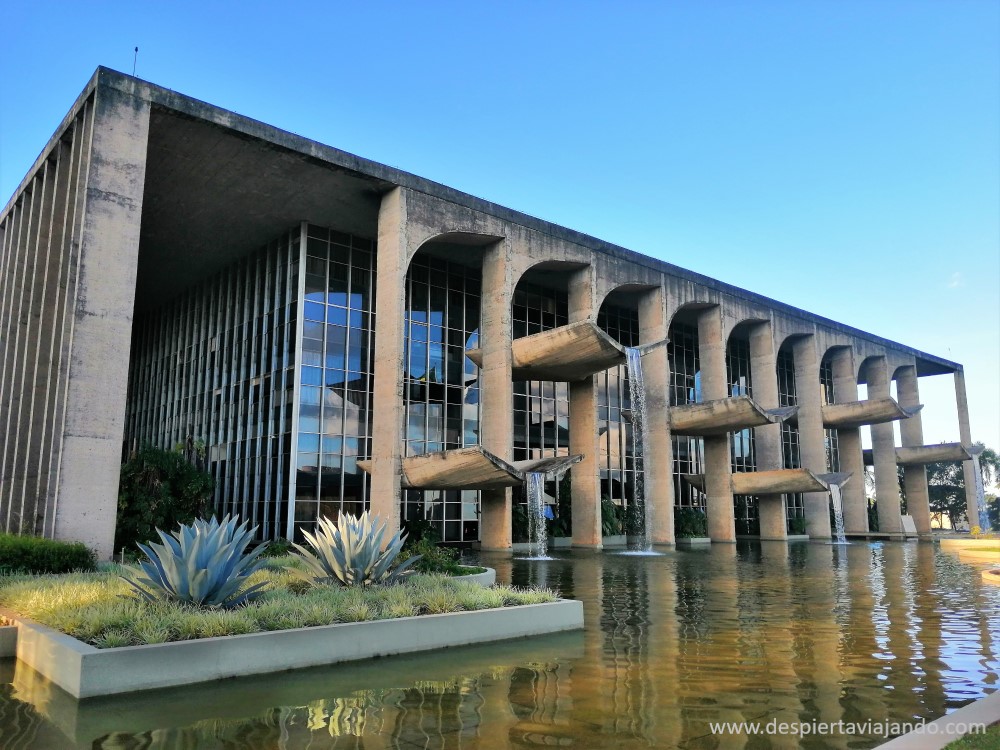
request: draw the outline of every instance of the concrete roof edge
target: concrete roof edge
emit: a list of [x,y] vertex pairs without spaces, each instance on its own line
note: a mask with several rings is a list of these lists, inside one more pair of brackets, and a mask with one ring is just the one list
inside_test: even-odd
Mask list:
[[10,211],[29,184],[58,141],[79,112],[86,100],[90,97],[97,87],[99,75],[102,69],[99,67],[92,75],[68,112],[62,119],[52,135],[47,142],[6,203],[0,214],[0,222],[4,221]]
[[826,327],[926,361],[945,371],[960,371],[960,364],[838,322],[782,302],[600,239],[500,205],[405,171],[367,159],[155,84],[100,65],[52,140],[56,138],[95,86],[107,86],[141,94],[152,103],[241,133],[375,180],[387,190],[399,186],[524,226],[529,229],[697,284],[709,289],[777,310],[784,314]]

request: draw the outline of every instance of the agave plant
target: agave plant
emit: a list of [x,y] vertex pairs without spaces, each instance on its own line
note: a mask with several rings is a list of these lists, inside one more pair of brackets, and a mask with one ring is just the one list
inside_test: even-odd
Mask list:
[[336,522],[324,517],[319,519],[315,534],[303,533],[310,548],[294,544],[299,553],[295,556],[301,561],[304,570],[289,568],[291,574],[312,584],[338,584],[344,586],[358,586],[396,583],[414,571],[409,569],[420,557],[416,555],[396,564],[396,560],[406,538],[402,530],[398,531],[382,549],[386,523],[379,523],[377,518],[366,511],[359,518],[349,514],[341,514]]
[[137,579],[121,576],[148,601],[166,599],[208,607],[231,608],[243,604],[259,595],[266,582],[243,588],[248,578],[265,564],[265,559],[257,559],[265,549],[262,545],[249,554],[244,554],[257,529],[247,530],[247,521],[237,526],[238,518],[227,515],[221,522],[214,518],[209,521],[198,519],[189,525],[181,524],[178,530],[169,535],[157,528],[162,544],[137,545],[147,558],[139,563],[141,571],[133,570]]

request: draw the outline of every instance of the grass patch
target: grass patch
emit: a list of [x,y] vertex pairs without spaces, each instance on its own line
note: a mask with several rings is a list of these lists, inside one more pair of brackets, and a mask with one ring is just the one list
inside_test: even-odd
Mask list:
[[1000,745],[1000,724],[994,724],[986,728],[986,733],[970,734],[945,746],[945,750],[996,750]]
[[467,611],[556,601],[556,593],[543,589],[524,590],[506,586],[487,588],[438,575],[414,575],[408,582],[395,586],[374,586],[362,588],[310,587],[303,590],[295,586],[294,578],[280,569],[264,568],[249,579],[248,586],[266,580],[270,585],[266,593],[247,605],[233,610],[207,609],[167,602],[145,602],[117,575],[125,569],[112,565],[98,572],[39,576],[0,576],[0,605],[99,648],[157,643],[342,623],[389,619],[427,614]]

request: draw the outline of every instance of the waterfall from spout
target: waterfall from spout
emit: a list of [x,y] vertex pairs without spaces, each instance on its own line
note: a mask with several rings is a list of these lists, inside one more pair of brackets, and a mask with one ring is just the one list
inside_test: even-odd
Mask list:
[[531,472],[526,475],[526,483],[528,507],[530,559],[548,559],[548,544],[544,497],[544,473]]
[[625,350],[631,402],[631,418],[633,429],[633,434],[635,477],[633,501],[642,515],[642,527],[639,542],[634,545],[630,544],[630,551],[652,551],[653,508],[645,494],[644,477],[644,457],[646,453],[646,395],[641,362],[641,352],[638,348],[626,347]]
[[978,517],[978,523],[982,533],[991,531],[991,524],[987,508],[985,496],[985,489],[981,471],[980,456],[983,449],[975,450],[976,446],[969,451],[972,457],[974,472],[974,477],[977,501]]
[[830,493],[834,510],[835,528],[835,544],[848,544],[845,533],[842,493],[841,488],[839,484],[830,484]]

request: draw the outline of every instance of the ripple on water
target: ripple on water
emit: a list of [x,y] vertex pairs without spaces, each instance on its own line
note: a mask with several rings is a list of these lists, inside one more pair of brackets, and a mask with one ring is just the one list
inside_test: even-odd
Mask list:
[[[983,585],[977,571],[929,545],[851,543],[847,546],[764,544],[714,545],[711,549],[663,555],[653,562],[633,553],[567,551],[540,560],[483,554],[480,561],[496,568],[501,582],[547,586],[585,602],[586,631],[211,684],[76,706],[23,670],[1,669],[6,689],[0,692],[0,736],[20,748],[75,747],[204,750],[232,745],[251,750],[359,747],[561,746],[626,748],[727,747],[710,733],[709,722],[751,719],[842,721],[933,719],[994,689],[1000,669],[996,646],[1000,633],[1000,588]],[[884,738],[872,736],[827,735],[816,740],[817,748],[872,748]],[[763,737],[751,746],[768,747]]]

